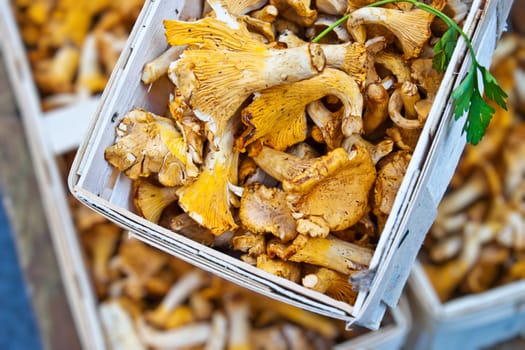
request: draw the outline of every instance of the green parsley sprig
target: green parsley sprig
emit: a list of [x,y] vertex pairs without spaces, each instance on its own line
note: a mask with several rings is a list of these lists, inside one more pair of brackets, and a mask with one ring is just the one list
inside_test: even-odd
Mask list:
[[[416,7],[435,15],[446,23],[448,29],[434,46],[433,68],[439,72],[444,72],[450,61],[460,35],[465,39],[472,61],[469,71],[464,79],[452,93],[454,104],[454,117],[457,121],[467,112],[467,116],[463,130],[466,134],[467,142],[476,145],[482,138],[496,110],[487,101],[492,101],[504,109],[507,109],[506,101],[507,95],[489,71],[478,62],[473,46],[468,36],[456,22],[442,12],[426,4],[416,0],[383,0],[366,5],[370,7],[378,7],[389,3],[402,2],[410,3]],[[352,13],[349,13],[327,28],[311,41],[317,42],[336,27],[348,20]],[[480,93],[484,89],[484,96]]]

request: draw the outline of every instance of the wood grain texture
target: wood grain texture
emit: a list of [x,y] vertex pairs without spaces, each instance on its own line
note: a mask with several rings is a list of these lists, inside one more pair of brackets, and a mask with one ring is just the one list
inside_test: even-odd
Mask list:
[[43,209],[29,151],[26,143],[24,129],[15,105],[15,101],[5,70],[5,66],[0,53],[0,184],[4,190],[4,201],[11,225],[15,234],[15,239],[18,255],[28,289],[32,299],[32,305],[44,348],[52,350],[73,349],[81,349],[73,320],[69,308],[54,253],[50,234]]

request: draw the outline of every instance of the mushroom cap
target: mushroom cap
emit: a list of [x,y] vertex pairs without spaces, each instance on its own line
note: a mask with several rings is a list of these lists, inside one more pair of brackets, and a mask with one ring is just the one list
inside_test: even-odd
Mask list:
[[311,4],[311,0],[270,0],[270,4],[276,7],[279,11],[280,15],[287,19],[291,21],[307,27],[312,25],[317,17],[317,11],[310,8]]
[[294,82],[314,76],[324,69],[325,59],[321,49],[318,44],[308,44],[300,47],[285,49],[275,49],[244,51],[233,51],[220,48],[213,50],[206,49],[192,50],[186,50],[179,60],[172,62],[169,71],[169,76],[178,87],[197,117],[206,123],[207,130],[214,137],[210,140],[215,144],[220,143],[217,139],[224,133],[227,123],[251,94],[280,84]]
[[425,44],[431,36],[430,26],[435,16],[421,9],[414,9],[407,11],[403,11],[395,9],[381,8],[363,7],[351,13],[347,22],[347,27],[355,27],[364,24],[376,24],[384,26],[396,36],[403,52],[403,57],[406,59],[417,57]]
[[290,154],[267,147],[263,147],[261,151],[253,158],[258,165],[266,172],[277,180],[281,181],[284,191],[292,193],[301,193],[308,192],[321,181],[335,172],[343,165],[348,163],[348,155],[346,151],[340,148],[330,151],[325,155],[315,158],[301,159]]
[[237,149],[243,150],[250,144],[258,140],[262,143],[278,150],[283,150],[305,139],[307,135],[307,123],[305,109],[308,104],[328,95],[333,95],[340,99],[344,106],[343,120],[357,120],[356,129],[362,128],[361,116],[363,105],[363,99],[357,82],[347,74],[339,70],[327,67],[323,72],[314,77],[290,84],[277,86],[264,90],[255,96],[253,102],[241,112],[241,119],[246,127],[236,142]]
[[271,259],[266,254],[262,254],[257,257],[256,267],[272,274],[292,281],[296,283],[300,282],[301,273],[301,269],[299,264],[292,262],[288,261],[284,261],[277,258]]
[[381,163],[374,186],[373,201],[373,212],[378,216],[386,215],[390,214],[393,204],[411,158],[410,152],[402,151],[397,151],[386,157]]
[[115,144],[106,148],[104,155],[106,160],[112,165],[127,175],[130,179],[135,180],[141,177],[148,177],[153,174],[157,174],[159,182],[165,186],[174,186],[182,184],[188,181],[186,167],[187,163],[186,148],[183,138],[176,128],[172,120],[154,114],[141,109],[135,109],[126,114],[117,127],[117,132],[121,137]]
[[134,181],[132,186],[133,200],[135,206],[139,214],[151,222],[158,223],[165,208],[169,205],[177,200],[176,187],[159,187],[146,180],[139,179]]
[[291,240],[295,237],[297,233],[295,229],[295,219],[293,218],[291,208],[287,205],[286,193],[276,188],[269,188],[259,183],[254,183],[245,187],[240,204],[239,215],[242,225],[252,232],[257,233],[264,233],[269,232],[278,237],[284,242]]
[[229,122],[228,132],[221,137],[218,151],[212,148],[207,153],[201,174],[193,182],[181,187],[176,191],[179,196],[179,205],[193,219],[199,224],[207,228],[215,235],[220,235],[237,227],[231,208],[231,204],[234,200],[229,188],[230,184],[236,185],[237,181],[237,174],[239,153],[233,149],[233,133],[236,128]]
[[247,29],[245,25],[239,25],[238,28],[232,28],[223,21],[213,17],[206,17],[199,20],[190,22],[174,20],[164,20],[165,33],[168,43],[173,46],[189,45],[191,47],[202,49],[211,49],[219,47],[231,50],[246,51],[263,50],[266,46],[258,40],[254,39]]
[[210,0],[206,0],[210,3],[216,3],[222,5],[231,15],[235,16],[244,15],[250,12],[258,9],[264,6],[269,0]]
[[347,156],[348,160],[330,176],[323,179],[318,183],[308,192],[303,195],[294,206],[294,211],[301,214],[301,219],[308,219],[317,217],[322,219],[330,230],[339,231],[347,228],[357,223],[367,210],[369,192],[372,187],[376,177],[376,171],[369,152],[365,149],[361,147],[357,147]]

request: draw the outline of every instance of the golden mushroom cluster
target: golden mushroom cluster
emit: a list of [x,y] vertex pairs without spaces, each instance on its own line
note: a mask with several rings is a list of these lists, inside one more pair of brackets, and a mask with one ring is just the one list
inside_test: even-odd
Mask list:
[[98,0],[86,1],[64,0],[13,0],[12,6],[29,59],[35,81],[42,99],[42,109],[47,110],[69,104],[102,91],[127,39],[128,35],[143,4],[144,0]]
[[[98,301],[100,319],[110,347],[129,349],[229,349],[233,348],[319,350],[331,348],[366,332],[366,330],[358,327],[346,332],[343,321],[327,318],[256,294],[201,270],[128,236],[125,231],[71,198],[71,208],[85,260]],[[72,159],[65,159],[66,164]]]
[[507,111],[495,105],[496,113],[485,137],[478,146],[467,146],[450,187],[439,207],[438,215],[425,244],[421,257],[425,269],[441,300],[445,301],[460,295],[482,292],[494,287],[525,278],[525,147],[523,141],[525,134],[525,123],[523,119],[525,112],[525,40],[513,33],[503,37],[495,52],[491,69],[509,95],[509,107]]
[[[105,149],[105,159],[133,181],[133,198],[137,212],[147,219],[204,244],[226,251],[252,265],[348,303],[353,303],[356,295],[348,281],[350,276],[368,266],[442,78],[432,67],[433,45],[446,29],[445,25],[429,13],[402,2],[378,8],[365,7],[371,0],[256,0],[241,1],[207,0],[202,18],[188,21],[164,20],[168,50],[144,66],[142,80],[147,86],[166,74],[174,85],[163,117],[137,107],[122,117],[117,127],[115,143]],[[431,6],[448,13],[460,23],[469,8],[461,1],[433,0]],[[311,40],[350,10],[352,16],[317,43]]]

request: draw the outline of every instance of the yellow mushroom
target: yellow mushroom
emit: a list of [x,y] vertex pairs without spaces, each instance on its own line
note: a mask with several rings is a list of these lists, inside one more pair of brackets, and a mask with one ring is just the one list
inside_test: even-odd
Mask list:
[[67,45],[59,49],[52,58],[40,62],[36,65],[34,73],[35,80],[41,90],[48,93],[70,92],[73,91],[73,82],[77,69],[80,58],[80,53],[79,49],[73,46]]
[[326,107],[322,101],[318,100],[307,105],[306,108],[307,113],[310,118],[319,129],[321,133],[322,140],[330,150],[341,146],[342,140],[343,140],[342,127],[343,109],[338,109],[337,111],[333,112]]
[[[201,271],[196,269],[186,273],[175,283],[164,297],[161,303],[152,311],[145,315],[145,319],[151,324],[161,328],[169,328],[167,322],[174,322],[172,312],[182,305],[185,300],[195,291],[205,285],[208,281],[207,276]],[[178,311],[174,318],[178,318],[179,327],[181,322],[184,323],[190,323],[193,319],[190,312],[189,316],[187,315],[187,311]]]
[[420,9],[414,9],[407,11],[403,11],[395,9],[364,7],[351,13],[347,23],[347,27],[352,28],[364,24],[377,24],[385,27],[396,36],[403,52],[403,58],[408,59],[413,58],[418,56],[421,50],[432,34],[430,28],[434,15]]
[[83,44],[78,70],[77,85],[76,89],[78,94],[89,96],[89,95],[103,91],[108,79],[106,75],[101,71],[98,61],[99,59],[96,47],[96,37],[92,34],[88,34]]
[[204,162],[202,171],[196,179],[192,182],[179,188],[176,193],[179,195],[179,206],[193,219],[199,224],[207,228],[215,235],[220,235],[225,232],[236,228],[237,224],[234,219],[231,209],[231,205],[235,200],[230,190],[230,185],[237,185],[238,153],[233,147],[235,127],[233,118],[229,124],[228,131],[221,136],[218,149],[209,149]]
[[132,191],[133,201],[139,215],[154,223],[158,223],[165,208],[176,201],[178,198],[175,187],[160,187],[153,184],[147,180],[139,179],[133,182]]
[[277,188],[268,188],[258,182],[245,187],[241,198],[239,212],[239,217],[243,226],[253,233],[271,233],[285,242],[294,239],[297,233],[295,227],[295,220],[293,217],[291,208],[287,203],[286,194]]
[[387,138],[375,144],[372,143],[363,138],[362,136],[357,134],[353,134],[343,140],[341,147],[345,149],[349,153],[357,146],[361,147],[367,150],[371,158],[374,165],[376,165],[381,159],[389,154],[393,151],[394,147],[394,143],[391,139]]
[[347,152],[341,148],[336,149],[327,153],[326,155],[315,158],[302,159],[293,155],[267,147],[263,147],[259,153],[253,157],[258,166],[260,167],[271,176],[281,182],[283,189],[287,192],[298,193],[307,192],[325,178],[335,173],[344,165],[349,163],[349,157]]
[[357,147],[348,154],[347,159],[334,173],[323,178],[309,192],[304,192],[294,204],[294,210],[297,221],[297,229],[299,233],[307,233],[311,235],[320,235],[324,237],[331,231],[343,230],[357,223],[367,211],[369,191],[372,187],[376,177],[376,171],[370,155],[364,148]]
[[171,218],[169,222],[169,228],[175,232],[176,232],[195,241],[205,245],[212,246],[215,240],[215,236],[208,230],[200,225],[194,220],[186,213],[182,213]]
[[325,294],[337,300],[343,301],[353,305],[357,296],[357,292],[353,290],[352,286],[350,283],[348,275],[344,275],[324,267],[316,267],[302,278],[302,285],[308,288]]
[[300,265],[294,262],[288,261],[284,261],[280,259],[276,258],[270,258],[267,254],[262,254],[257,256],[256,263],[256,267],[264,271],[268,272],[272,274],[289,280],[296,283],[300,282],[301,273],[301,269]]
[[178,87],[197,117],[205,123],[207,130],[212,137],[210,141],[215,145],[219,143],[218,139],[224,133],[226,125],[246,99],[253,93],[277,85],[294,82],[314,76],[324,69],[325,61],[324,54],[317,44],[309,44],[301,47],[280,50],[266,49],[255,51],[234,51],[221,49],[211,50],[186,50],[178,61],[171,63],[169,76]]
[[366,86],[364,97],[365,110],[363,116],[363,130],[365,135],[370,135],[384,123],[388,117],[388,106],[389,96],[387,91],[382,84],[372,83]]
[[121,237],[121,228],[113,224],[105,222],[92,226],[84,235],[84,244],[91,259],[91,268],[96,285],[102,287],[108,284],[110,281],[109,261],[117,249],[118,242]]
[[216,13],[218,8],[222,8],[233,16],[237,16],[244,15],[252,11],[259,9],[266,4],[269,0],[207,0],[211,7],[215,9]]
[[135,239],[127,239],[122,242],[119,247],[117,264],[119,269],[126,277],[121,281],[123,292],[134,300],[139,300],[146,294],[145,285],[148,280],[159,271],[166,264],[168,257],[166,254]]
[[306,263],[331,269],[343,274],[348,275],[352,274],[356,270],[360,270],[369,265],[373,252],[372,250],[352,243],[341,240],[332,236],[325,238],[316,238],[303,235],[298,235],[296,239],[289,245],[285,246],[282,251],[273,249],[267,250],[269,256],[279,253],[282,256],[275,255],[286,261],[299,262]]
[[382,218],[383,224],[385,219],[391,211],[400,186],[411,159],[411,154],[405,151],[398,151],[391,154],[381,162],[374,185],[373,200],[372,205],[374,214],[379,218]]
[[236,22],[236,26],[233,28],[219,19],[212,17],[207,17],[194,21],[190,22],[174,20],[164,20],[165,33],[168,43],[173,46],[187,46],[203,49],[212,49],[217,47],[221,47],[226,49],[242,51],[255,51],[264,49],[266,45],[259,41],[254,39],[246,27],[246,26]]
[[181,95],[180,90],[175,89],[174,94],[170,95],[170,100],[168,106],[172,118],[174,119],[178,129],[181,133],[186,147],[187,157],[189,163],[202,164],[203,160],[204,144],[205,141],[204,128],[201,121],[195,116]]
[[273,28],[272,23],[252,17],[253,16],[244,15],[238,17],[240,21],[246,24],[247,28],[251,31],[255,33],[261,34],[267,42],[275,42],[275,33]]
[[237,149],[243,150],[250,144],[258,140],[262,143],[278,150],[283,150],[294,144],[303,141],[307,135],[307,124],[305,109],[308,104],[327,95],[333,95],[339,98],[344,106],[344,113],[342,119],[343,133],[359,133],[362,129],[362,122],[361,115],[363,102],[361,92],[355,80],[344,72],[331,68],[327,68],[320,74],[314,77],[291,84],[282,85],[264,90],[257,94],[251,104],[242,111],[241,118],[246,127],[236,142]]
[[238,235],[234,236],[231,241],[232,247],[234,249],[246,253],[252,257],[256,257],[262,254],[266,251],[266,240],[264,235],[260,234],[256,234],[246,233],[247,234]]
[[279,14],[286,19],[299,24],[303,26],[308,26],[312,25],[315,20],[317,16],[317,12],[315,9],[311,9],[311,0],[270,0],[270,4],[274,6],[279,10]]
[[348,0],[316,0],[315,5],[319,12],[332,15],[344,15],[348,8]]
[[175,126],[173,121],[167,118],[158,116],[141,109],[135,109],[125,115],[118,125],[117,130],[118,142],[106,148],[104,155],[106,160],[112,165],[127,175],[130,179],[135,180],[141,177],[148,177],[153,174],[157,174],[159,182],[165,186],[176,186],[186,183],[192,177],[197,175],[198,170],[192,162],[188,162],[187,148],[182,136]]
[[398,83],[402,83],[411,80],[411,71],[405,60],[401,55],[397,54],[389,50],[385,50],[380,52],[373,55],[373,63],[381,66],[389,71],[395,76]]

